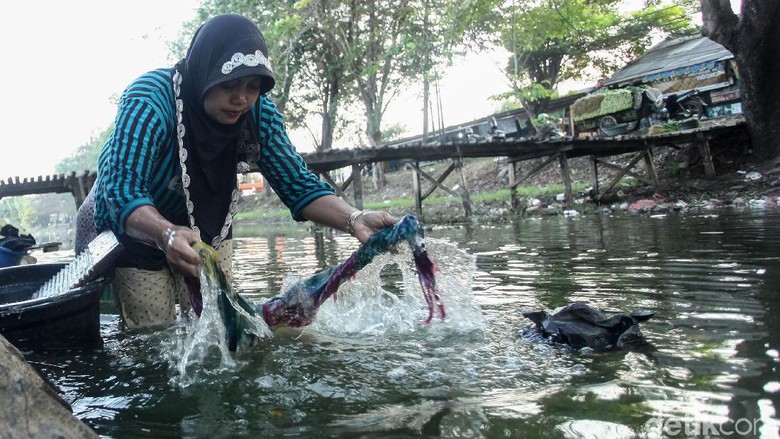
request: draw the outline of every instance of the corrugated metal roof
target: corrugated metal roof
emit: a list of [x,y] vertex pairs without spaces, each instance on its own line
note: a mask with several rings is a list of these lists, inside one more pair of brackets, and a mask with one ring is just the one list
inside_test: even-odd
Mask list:
[[622,69],[605,81],[605,85],[618,84],[623,84],[648,75],[655,74],[686,67],[710,61],[724,60],[733,58],[733,54],[724,47],[706,37],[695,36],[667,40],[658,44],[650,49],[642,56],[629,63]]

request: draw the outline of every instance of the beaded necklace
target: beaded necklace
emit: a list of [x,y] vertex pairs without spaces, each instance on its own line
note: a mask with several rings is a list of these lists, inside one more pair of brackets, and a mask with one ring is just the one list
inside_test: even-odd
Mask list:
[[[189,191],[190,181],[190,177],[187,172],[186,160],[189,155],[184,143],[185,127],[183,121],[183,113],[184,105],[183,101],[180,97],[182,76],[178,70],[174,70],[173,79],[173,84],[175,96],[176,117],[177,123],[177,137],[179,149],[179,157],[181,168],[181,178],[182,184],[190,227],[200,235],[200,230],[195,223],[195,219],[193,215],[194,207]],[[223,226],[219,234],[213,238],[210,244],[214,249],[218,248],[228,234],[232,224],[233,218],[237,211],[237,205],[240,195],[237,177],[231,196],[231,200]],[[237,172],[246,172],[248,169],[248,164],[242,161],[238,163]],[[244,142],[248,135],[242,135],[239,142]]]

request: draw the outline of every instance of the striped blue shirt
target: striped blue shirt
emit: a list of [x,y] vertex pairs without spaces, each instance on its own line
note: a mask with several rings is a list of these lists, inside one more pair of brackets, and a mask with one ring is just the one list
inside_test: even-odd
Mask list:
[[[176,130],[175,100],[172,79],[172,69],[158,69],[142,75],[125,90],[120,100],[114,129],[102,150],[99,159],[96,191],[95,220],[98,231],[109,229],[120,237],[125,234],[125,223],[130,214],[138,207],[148,205],[155,207],[164,217],[175,224],[189,226],[181,182],[181,170]],[[333,188],[312,174],[288,138],[283,118],[272,100],[262,95],[251,112],[259,128],[260,157],[256,164],[266,180],[291,212],[294,219],[304,221],[300,211],[316,198],[334,193]]]

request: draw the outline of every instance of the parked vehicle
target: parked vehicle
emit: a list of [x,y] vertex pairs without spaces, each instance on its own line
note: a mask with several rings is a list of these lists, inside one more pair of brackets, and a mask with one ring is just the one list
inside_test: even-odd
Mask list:
[[578,132],[597,130],[602,136],[614,136],[638,129],[646,129],[655,124],[690,119],[700,119],[706,115],[706,105],[701,96],[700,92],[696,89],[677,94],[664,95],[657,89],[650,87],[630,87],[623,89],[600,91],[579,99],[572,104],[571,113]]
[[707,106],[704,101],[701,93],[697,88],[680,93],[669,94],[663,96],[664,107],[661,111],[666,115],[668,119],[675,120],[679,120],[691,118],[699,119],[706,115]]
[[660,109],[663,108],[663,99],[659,90],[651,87],[628,87],[623,89],[609,90],[602,90],[587,95],[575,101],[571,106],[570,113],[578,132],[595,131],[605,136],[615,136],[636,129],[641,121],[659,113]]

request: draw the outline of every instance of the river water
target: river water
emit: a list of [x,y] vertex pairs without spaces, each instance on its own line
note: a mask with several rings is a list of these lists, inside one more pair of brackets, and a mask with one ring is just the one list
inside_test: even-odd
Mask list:
[[[325,303],[315,323],[304,330],[286,329],[225,361],[215,350],[182,368],[181,359],[191,328],[183,322],[159,332],[120,332],[116,314],[102,314],[104,347],[94,350],[30,356],[63,391],[75,414],[104,437],[387,437],[483,437],[487,438],[584,437],[680,437],[719,436],[778,437],[780,334],[780,210],[719,211],[649,216],[618,215],[528,219],[506,225],[426,228],[428,251],[438,265],[438,286],[448,317],[424,325],[427,309],[410,268],[406,249],[382,258],[343,287],[336,302]],[[349,236],[303,232],[274,233],[240,230],[234,263],[235,285],[249,300],[262,301],[280,291],[287,282],[341,262],[357,245]],[[529,324],[522,311],[554,308],[579,300],[609,311],[651,310],[656,315],[640,327],[649,344],[636,350],[604,353],[577,351],[520,334]]]

